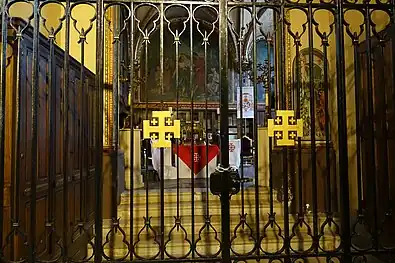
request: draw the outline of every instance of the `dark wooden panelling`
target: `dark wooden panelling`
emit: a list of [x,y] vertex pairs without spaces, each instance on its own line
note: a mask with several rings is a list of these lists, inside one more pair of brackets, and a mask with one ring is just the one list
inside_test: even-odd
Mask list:
[[[287,158],[289,166],[288,168],[289,184],[293,198],[291,211],[295,213],[298,212],[299,203],[302,202],[303,207],[308,204],[311,210],[314,198],[313,194],[313,186],[323,190],[317,191],[317,212],[323,212],[328,211],[326,203],[326,199],[329,195],[327,192],[327,179],[328,175],[326,163],[326,150],[325,145],[316,145],[317,167],[316,179],[317,185],[313,185],[311,162],[311,152],[310,145],[304,145],[302,148],[301,162],[302,168],[302,186],[299,186],[298,179],[299,179],[298,170],[298,157],[296,147],[289,150],[290,154]],[[282,201],[283,195],[282,197],[283,174],[283,160],[284,156],[281,149],[275,148],[272,153],[273,180],[274,188],[278,190],[278,199]],[[338,212],[338,202],[337,198],[338,194],[337,190],[336,171],[336,157],[335,152],[332,146],[330,146],[330,159],[331,183],[330,187],[331,193],[332,206],[331,208],[333,212]],[[302,193],[302,200],[299,200],[299,193]]]
[[[68,246],[70,255],[84,255],[87,242],[87,236],[73,235],[80,221],[85,223],[85,228],[89,230],[93,224],[94,212],[94,159],[90,156],[94,154],[95,141],[90,138],[94,132],[93,127],[95,105],[94,104],[94,74],[85,68],[85,87],[79,78],[81,69],[81,65],[74,59],[70,57],[70,73],[67,80],[63,77],[64,59],[64,52],[56,46],[53,59],[53,102],[49,102],[50,86],[48,77],[49,69],[49,40],[40,35],[39,58],[38,127],[38,149],[36,209],[35,213],[37,220],[36,227],[38,252],[44,258],[54,257],[59,250],[55,243],[62,235],[63,229],[67,226],[69,238]],[[27,234],[30,228],[29,221],[31,198],[30,179],[32,170],[31,163],[32,158],[31,149],[31,132],[32,70],[32,53],[33,41],[31,28],[27,28],[23,34],[20,57],[16,57],[17,48],[12,39],[9,40],[13,47],[14,56],[7,68],[7,89],[16,90],[16,64],[20,61],[20,72],[19,76],[21,92],[21,96],[19,101],[21,122],[20,128],[21,134],[19,144],[16,146],[14,131],[16,99],[15,94],[7,93],[7,119],[8,127],[6,131],[6,163],[8,174],[12,174],[16,157],[13,149],[20,148],[20,172],[16,175],[20,179],[18,192],[11,192],[11,175],[6,180],[7,189],[4,198],[11,201],[11,197],[20,200],[19,214],[20,230]],[[50,239],[45,234],[45,224],[49,219],[50,205],[49,201],[51,193],[54,203],[53,210],[56,235]],[[24,256],[27,250],[22,239],[14,239],[16,245],[11,256],[11,243],[6,250],[10,259],[19,259]],[[10,233],[12,216],[10,210],[13,204],[8,201],[8,208],[4,210],[5,219],[3,230],[6,234]],[[55,145],[54,152],[50,152],[50,138],[49,116],[54,110],[54,119]],[[50,155],[55,155],[55,166],[56,185],[52,185],[49,192]],[[66,115],[69,120],[69,145],[65,146],[63,124]],[[69,177],[67,182],[63,182],[64,169],[63,164],[65,150],[67,146],[68,171]],[[68,183],[68,208],[64,210],[64,183]],[[88,112],[82,110],[79,106],[83,95],[89,103]],[[69,95],[68,112],[63,112],[63,99],[66,91]],[[85,130],[86,147],[82,147],[81,127]],[[69,82],[69,90],[65,91],[64,87],[65,81]],[[64,222],[63,214],[66,213],[68,222]],[[85,155],[88,162],[79,161]],[[82,114],[86,115],[83,123],[81,118]],[[81,162],[84,166],[80,174]],[[92,171],[87,175],[87,170]],[[86,89],[85,93],[80,91]]]

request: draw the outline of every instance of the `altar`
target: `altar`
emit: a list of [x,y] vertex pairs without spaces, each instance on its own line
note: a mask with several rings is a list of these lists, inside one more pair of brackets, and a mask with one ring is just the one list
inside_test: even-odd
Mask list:
[[[165,184],[168,189],[173,182],[177,182],[177,176],[181,181],[190,182],[192,177],[196,179],[195,184],[202,180],[204,183],[208,175],[214,172],[220,161],[220,150],[218,146],[214,144],[204,145],[206,144],[194,144],[193,150],[191,144],[182,144],[178,145],[173,142],[172,148],[162,148],[164,153],[163,164],[163,177],[166,182]],[[246,162],[247,155],[242,148],[240,139],[229,139],[229,157],[230,165],[238,168],[240,174],[245,178],[255,179],[255,172],[257,169],[258,179],[257,183],[262,187],[268,186],[269,178],[269,156],[267,128],[258,128],[258,136],[259,146],[257,150],[259,157],[259,161],[257,165],[253,163]],[[144,187],[143,176],[143,171],[148,168],[142,166],[146,157],[142,157],[142,144],[137,142],[141,142],[141,130],[135,128],[133,133],[134,139],[133,145],[130,144],[130,129],[124,129],[120,131],[120,145],[122,150],[125,154],[125,189],[140,189]],[[152,169],[157,175],[159,180],[162,174],[160,170],[161,164],[160,155],[161,149],[151,147],[151,151]],[[133,159],[130,160],[130,150],[133,150]],[[243,154],[244,156],[244,166],[241,165]],[[152,187],[149,189],[158,189]],[[186,183],[189,188],[191,186]],[[133,179],[133,184],[130,180]]]
[[[197,179],[206,177],[215,171],[219,161],[219,147],[216,145],[209,145],[201,144],[192,146],[191,144],[179,145],[174,144],[171,148],[167,148],[163,149],[164,153],[163,164],[163,179],[168,180],[187,178],[191,178],[192,176]],[[230,166],[233,166],[237,168],[240,166],[240,139],[230,140],[229,147]],[[160,149],[152,147],[152,161],[153,167],[161,177],[161,166]]]

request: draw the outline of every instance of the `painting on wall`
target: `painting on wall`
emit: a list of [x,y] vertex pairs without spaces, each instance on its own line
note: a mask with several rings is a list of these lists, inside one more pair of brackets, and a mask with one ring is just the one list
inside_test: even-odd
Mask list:
[[[306,48],[300,51],[300,72],[299,79],[301,87],[300,88],[300,113],[304,125],[303,140],[310,140],[312,130],[316,131],[315,132],[316,141],[323,141],[326,139],[325,128],[325,102],[324,79],[324,54],[320,51],[316,49],[313,49],[313,75],[310,79],[310,73],[309,57],[310,49]],[[313,130],[311,126],[310,103],[310,81],[311,79],[313,83],[315,103],[315,126]],[[297,75],[296,72],[297,63],[295,58],[293,62],[293,70],[294,82],[295,84]]]
[[209,44],[207,47],[207,86],[205,86],[205,57],[203,39],[200,33],[195,28],[193,32],[192,53],[191,57],[191,51],[190,34],[187,28],[180,37],[180,41],[178,57],[178,88],[177,90],[176,71],[176,54],[174,37],[165,26],[164,40],[163,67],[163,91],[160,82],[161,75],[160,64],[160,34],[159,30],[153,33],[148,44],[148,73],[145,72],[145,55],[143,51],[141,55],[141,76],[147,76],[147,88],[145,91],[145,85],[141,85],[140,98],[140,102],[157,102],[161,101],[166,102],[176,102],[178,97],[178,102],[188,102],[193,101],[197,103],[206,101],[211,102],[219,102],[219,62],[218,35],[214,32],[209,39]]
[[[258,103],[265,104],[266,93],[267,83],[264,83],[262,80],[266,73],[264,71],[268,65],[269,59],[268,61],[269,48],[270,46],[270,63],[271,67],[274,67],[274,49],[273,46],[267,44],[265,40],[261,39],[256,42],[257,56],[257,74],[258,78],[257,85],[257,92],[256,97]],[[253,74],[252,69],[253,65],[251,60],[248,71],[243,73],[243,86],[253,86]],[[271,85],[271,92],[270,96],[271,102],[271,106],[274,107],[274,89],[275,85],[274,80],[274,68],[271,71],[271,79],[270,77]],[[252,46],[250,49],[249,56],[253,58]],[[237,97],[239,93],[238,91],[235,91],[235,96]]]

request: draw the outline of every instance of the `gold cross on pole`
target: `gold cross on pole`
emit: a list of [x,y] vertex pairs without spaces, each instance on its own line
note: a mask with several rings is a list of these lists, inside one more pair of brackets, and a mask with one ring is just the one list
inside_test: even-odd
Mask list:
[[275,137],[277,146],[295,146],[295,139],[298,137],[302,137],[303,133],[303,120],[300,119],[296,120],[294,113],[294,111],[290,110],[276,110],[276,119],[268,119],[268,137]]
[[180,120],[172,120],[171,111],[152,111],[152,120],[143,120],[143,139],[153,139],[153,147],[158,148],[171,148],[171,143],[170,138],[180,138]]

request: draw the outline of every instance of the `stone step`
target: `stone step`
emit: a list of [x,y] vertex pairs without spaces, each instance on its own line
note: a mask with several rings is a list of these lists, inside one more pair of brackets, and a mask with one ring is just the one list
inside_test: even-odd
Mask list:
[[[206,214],[207,206],[209,209],[209,215],[221,215],[221,206],[219,197],[209,194],[208,199],[206,193],[194,193],[194,201],[192,205],[192,196],[191,193],[180,193],[177,199],[177,193],[167,192],[164,199],[163,206],[165,215],[173,216],[177,215],[177,209],[179,209],[180,213],[184,216],[192,215],[192,206],[193,206],[193,215],[201,215]],[[148,207],[148,213],[150,217],[159,217],[162,210],[159,193],[156,192],[148,194],[148,198],[144,193],[134,193],[132,200],[130,192],[122,193],[121,202],[117,210],[121,217],[125,213],[132,210],[135,217],[139,218],[145,215]],[[242,207],[244,207],[244,213],[251,214],[255,214],[257,204],[259,207],[260,213],[266,215],[270,210],[269,200],[264,198],[259,199],[259,203],[251,200],[255,200],[255,191],[246,191],[242,203],[242,196],[238,195],[233,197],[230,202],[230,213],[238,215],[242,211]],[[273,209],[276,214],[280,216],[283,212],[283,204],[277,201],[273,201]],[[268,192],[268,189],[262,187],[262,192]]]
[[[175,203],[174,205],[165,205],[163,210],[165,217],[169,217],[173,218],[179,213],[183,218],[194,216],[202,216],[207,214],[214,216],[221,216],[221,206],[218,204],[209,204],[208,214],[207,212],[207,204],[195,204],[193,211],[191,205],[180,205],[178,209]],[[148,212],[145,207],[134,208],[130,210],[129,206],[122,205],[118,206],[118,217],[125,218],[129,218],[132,210],[133,217],[137,219],[142,218],[147,215],[154,218],[160,217],[162,210],[161,206],[149,204],[148,208]],[[234,205],[230,204],[230,215],[237,215],[242,214],[253,215],[255,218],[256,210],[256,206],[244,206],[244,212],[242,209],[241,205]],[[267,216],[270,211],[270,207],[269,204],[260,204],[258,213],[262,216]],[[282,216],[284,210],[281,203],[276,203],[273,207],[273,211],[277,216]]]
[[[142,190],[131,192],[126,192],[122,193],[121,198],[121,205],[130,206],[131,200],[133,203],[133,207],[145,206],[146,202],[153,203],[160,203],[160,191],[149,191],[148,194]],[[268,203],[270,198],[270,190],[266,187],[259,187],[258,194],[259,202],[256,202],[256,196],[255,189],[251,188],[245,189],[243,193],[239,192],[239,193],[231,197],[231,204],[241,204],[243,199],[245,205],[253,206],[257,203]],[[173,191],[166,191],[164,194],[164,204],[176,204],[178,203],[191,205],[192,201],[192,193],[189,191],[180,191],[177,198],[177,192]],[[213,204],[220,203],[219,197],[210,193],[202,192],[195,192],[193,195],[193,199],[196,204],[201,203],[208,203]],[[273,199],[276,200],[277,193],[273,190]]]

